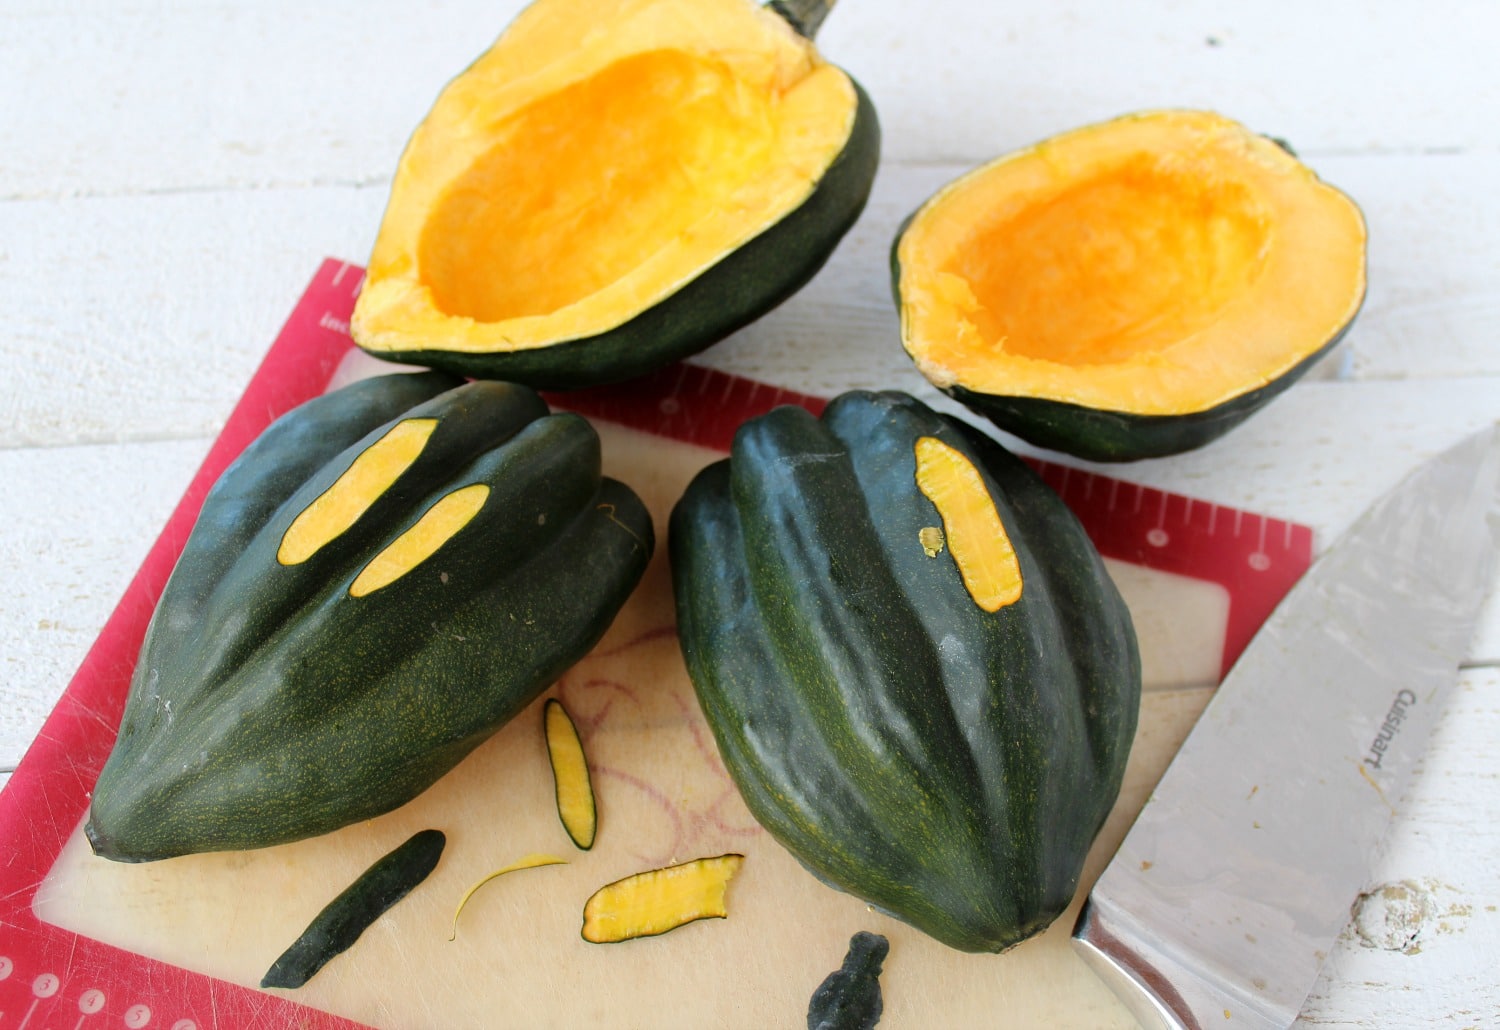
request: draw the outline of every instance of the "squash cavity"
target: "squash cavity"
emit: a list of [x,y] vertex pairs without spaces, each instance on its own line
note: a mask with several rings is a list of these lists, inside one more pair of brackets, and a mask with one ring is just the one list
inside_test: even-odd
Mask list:
[[1302,375],[1343,336],[1362,304],[1366,286],[1366,231],[1362,213],[1346,195],[1323,182],[1281,144],[1207,111],[1162,111],[1137,114],[1066,133],[984,165],[946,185],[913,215],[897,236],[891,258],[903,345],[920,371],[936,386],[1027,441],[1093,460],[1126,460],[1171,454],[1201,446],[1241,422]]

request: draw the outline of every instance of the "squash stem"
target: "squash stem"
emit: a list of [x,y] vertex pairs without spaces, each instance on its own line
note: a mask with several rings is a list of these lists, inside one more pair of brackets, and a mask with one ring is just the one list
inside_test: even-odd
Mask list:
[[832,9],[837,0],[770,0],[767,6],[783,18],[800,34],[811,41],[826,17]]

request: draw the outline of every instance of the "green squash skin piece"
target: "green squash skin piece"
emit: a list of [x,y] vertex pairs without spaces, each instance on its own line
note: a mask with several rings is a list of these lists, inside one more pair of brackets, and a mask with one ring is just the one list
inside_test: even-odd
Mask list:
[[[530,389],[504,383],[471,383],[398,413],[309,474],[293,449],[310,435],[300,408],[220,480],[162,597],[142,649],[114,750],[99,777],[86,830],[97,855],[121,861],[146,861],[205,851],[256,848],[314,836],[394,809],[423,791],[520,711],[599,640],[643,573],[655,545],[650,516],[629,487],[601,477],[598,434],[577,414],[551,414]],[[440,419],[421,456],[351,529],[298,566],[280,566],[275,553],[290,521],[397,420],[419,416]],[[357,599],[347,591],[364,564],[450,490],[481,481],[492,491],[478,515],[416,568],[385,587]],[[337,415],[339,399],[316,410]]]
[[982,394],[955,385],[944,392],[1000,428],[1035,445],[1095,462],[1129,462],[1189,452],[1213,442],[1251,417],[1294,384],[1335,348],[1353,320],[1320,348],[1274,380],[1203,411],[1169,415],[1143,415],[1099,409],[1041,398]]
[[[1081,526],[1048,486],[999,445],[901,393],[853,393],[832,401],[821,421],[799,408],[781,408],[740,428],[729,461],[713,464],[696,478],[671,516],[670,543],[681,649],[725,765],[757,820],[817,876],[962,951],[1000,951],[1047,927],[1071,902],[1089,846],[1117,796],[1138,716],[1141,665],[1130,615]],[[919,542],[919,531],[943,521],[915,483],[914,443],[932,435],[963,452],[981,469],[1020,562],[1024,585],[1021,600],[992,614],[983,612],[968,595],[948,550],[930,559]]]
[[681,287],[677,292],[615,328],[596,335],[524,350],[475,354],[441,350],[369,351],[375,357],[434,368],[465,376],[506,380],[549,390],[573,389],[632,379],[703,350],[766,314],[800,290],[822,267],[865,208],[879,162],[880,130],[874,104],[853,79],[858,105],[850,137],[809,197],[797,208]]
[[851,937],[847,953],[839,969],[829,975],[815,991],[810,1001],[807,1017],[807,1030],[870,1030],[878,1024],[883,1011],[883,998],[878,978],[889,949],[889,942],[884,936],[860,930]]
[[273,964],[260,982],[261,987],[297,988],[303,986],[329,961],[351,947],[368,927],[427,878],[436,866],[445,848],[446,836],[440,831],[431,829],[418,832],[397,848],[380,859],[322,910],[302,934]]
[[[1335,349],[1355,322],[1364,297],[1342,326],[1306,357],[1274,379],[1200,411],[1163,415],[1147,415],[1097,408],[1044,398],[977,392],[958,384],[939,387],[943,392],[1003,430],[1034,445],[1089,461],[1105,463],[1124,463],[1191,452],[1213,442],[1254,415],[1289,388]],[[911,213],[897,230],[890,254],[893,296],[898,311],[902,310],[901,267],[898,257],[900,243],[916,213]]]

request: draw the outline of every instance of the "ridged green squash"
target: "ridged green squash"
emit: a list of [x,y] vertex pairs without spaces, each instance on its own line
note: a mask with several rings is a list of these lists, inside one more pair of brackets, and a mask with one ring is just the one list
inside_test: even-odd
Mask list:
[[820,420],[799,408],[780,408],[740,428],[729,457],[696,477],[671,517],[670,542],[681,647],[705,716],[740,793],[759,822],[816,875],[961,950],[1000,951],[1047,927],[1073,898],[1087,850],[1116,799],[1137,719],[1141,676],[1137,643],[1126,607],[1077,519],[1036,475],[997,444],[901,393],[856,393],[833,400]]
[[820,55],[811,38],[833,0],[794,0],[762,6],[750,0],[534,0],[477,61],[451,81],[413,134],[398,167],[350,329],[357,344],[376,357],[555,390],[629,379],[704,349],[779,305],[813,278],[861,213],[878,169],[880,134],[875,107],[855,81]]
[[424,790],[521,709],[598,641],[641,576],[654,546],[650,516],[627,486],[601,477],[599,441],[592,427],[576,414],[555,414],[527,387],[423,373],[364,380],[300,406],[271,425],[216,482],[158,603],[135,670],[116,745],[95,786],[87,834],[97,855],[124,861],[144,861],[203,851],[254,848],[312,836],[394,809]]

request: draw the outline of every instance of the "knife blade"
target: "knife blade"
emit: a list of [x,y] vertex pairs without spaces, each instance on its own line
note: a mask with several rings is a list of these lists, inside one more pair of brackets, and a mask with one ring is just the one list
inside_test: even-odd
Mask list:
[[1284,599],[1225,678],[1088,897],[1072,936],[1075,948],[1149,1030],[1284,1028],[1293,1024],[1381,849],[1408,777],[1454,684],[1490,583],[1500,545],[1500,426],[1496,424],[1424,463],[1357,519]]

